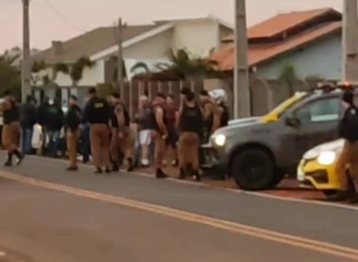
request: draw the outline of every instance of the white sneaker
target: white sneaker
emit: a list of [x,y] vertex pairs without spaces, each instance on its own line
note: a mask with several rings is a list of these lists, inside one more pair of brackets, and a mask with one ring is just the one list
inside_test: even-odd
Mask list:
[[144,166],[148,166],[149,164],[149,160],[147,159],[142,159],[141,161],[141,165]]

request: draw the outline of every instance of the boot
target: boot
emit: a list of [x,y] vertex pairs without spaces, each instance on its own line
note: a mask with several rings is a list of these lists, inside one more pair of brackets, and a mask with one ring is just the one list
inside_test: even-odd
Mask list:
[[66,171],[78,171],[78,167],[74,166],[73,167],[69,166],[71,167],[66,168]]
[[355,193],[352,195],[351,196],[348,200],[349,203],[352,204],[357,204],[358,202],[358,193]]
[[15,149],[14,154],[15,154],[17,158],[16,165],[17,165],[19,166],[22,162],[25,156],[24,154],[20,153],[20,151],[16,150]]
[[4,162],[4,166],[9,167],[13,166],[12,165],[12,156],[13,154],[9,152],[8,155],[8,157],[5,163]]
[[119,171],[119,167],[116,161],[112,161],[112,171],[117,172]]
[[195,181],[200,182],[201,180],[201,176],[199,172],[198,171],[194,171],[193,173],[193,177]]
[[127,172],[132,172],[134,169],[133,161],[132,158],[128,157],[130,158],[127,158],[128,165]]
[[111,168],[107,167],[105,169],[105,173],[108,174],[112,172]]
[[339,191],[335,194],[336,195],[330,197],[329,199],[332,201],[337,201],[337,202],[341,201],[345,201],[349,199],[352,195],[352,193],[350,191],[346,190],[341,190]]
[[179,174],[178,178],[181,180],[184,180],[186,178],[186,174],[184,169],[182,168],[180,168]]
[[169,176],[163,172],[161,168],[158,168],[156,171],[156,178],[161,179],[166,178]]
[[97,169],[93,172],[96,174],[102,174],[103,172],[102,168],[95,168]]

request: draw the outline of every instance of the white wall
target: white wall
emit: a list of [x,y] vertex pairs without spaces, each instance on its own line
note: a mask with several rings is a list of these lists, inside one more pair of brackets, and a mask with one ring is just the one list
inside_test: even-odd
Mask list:
[[211,49],[214,48],[218,48],[220,44],[220,27],[219,23],[213,20],[207,19],[202,19],[200,20],[195,20],[181,21],[175,22],[174,34],[172,41],[172,47],[174,50],[181,49],[186,49],[196,56],[204,57],[208,56]]
[[[79,81],[78,86],[94,86],[98,84],[99,83],[103,83],[104,81],[104,62],[103,60],[99,60],[95,62],[91,68],[85,68],[83,72],[83,78]],[[62,73],[58,71],[55,81],[56,84],[60,86],[72,86],[72,82],[70,76]],[[36,85],[41,87],[42,83],[42,77],[46,75],[52,78],[53,73],[53,69],[51,68],[47,68],[47,69],[42,71],[37,74],[33,74],[34,77],[38,77],[39,80]]]
[[173,29],[168,30],[163,32],[157,35],[151,37],[143,41],[123,49],[123,53],[124,59],[136,59],[140,60],[153,59],[162,59],[167,57],[169,49],[171,48],[171,43],[173,35]]

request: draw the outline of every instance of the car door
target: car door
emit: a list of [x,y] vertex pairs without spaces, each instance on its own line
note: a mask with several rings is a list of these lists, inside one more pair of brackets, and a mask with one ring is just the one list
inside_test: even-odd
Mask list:
[[293,137],[294,153],[296,159],[300,159],[305,152],[315,146],[334,139],[338,137],[338,130],[337,126],[340,118],[343,112],[343,109],[339,97],[323,97],[309,102],[296,109],[292,114],[299,120],[299,124],[296,128],[296,132],[292,133]]

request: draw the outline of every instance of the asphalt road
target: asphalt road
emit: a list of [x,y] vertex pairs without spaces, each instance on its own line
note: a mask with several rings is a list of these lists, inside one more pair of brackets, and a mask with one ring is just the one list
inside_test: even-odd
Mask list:
[[[27,158],[21,167],[6,169],[0,173],[0,251],[7,254],[6,260],[0,256],[0,262],[72,262],[87,261],[162,262],[188,261],[192,262],[231,261],[239,262],[285,261],[300,262],[304,261],[325,262],[358,261],[358,246],[357,211],[336,207],[284,201],[245,194],[158,180],[135,175],[123,174],[96,176],[89,167],[83,167],[79,173],[64,173],[65,163],[37,158]],[[268,229],[271,235],[256,230]],[[251,226],[246,232],[244,226]]]

